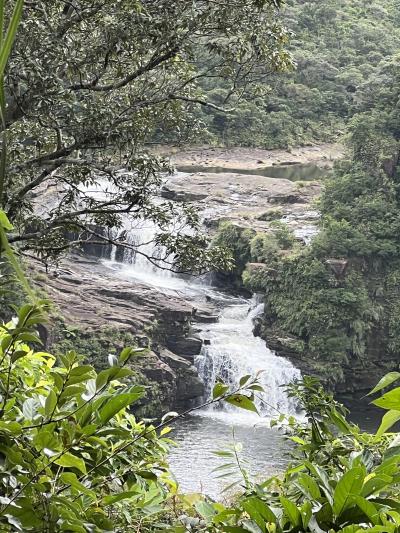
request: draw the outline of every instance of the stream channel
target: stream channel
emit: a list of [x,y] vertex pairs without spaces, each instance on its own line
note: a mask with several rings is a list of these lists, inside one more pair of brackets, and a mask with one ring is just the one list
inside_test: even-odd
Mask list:
[[[260,415],[235,408],[227,404],[211,406],[198,411],[177,424],[171,435],[178,446],[172,448],[169,459],[172,471],[180,485],[181,490],[186,493],[202,491],[215,498],[223,498],[222,491],[231,480],[219,479],[213,470],[227,462],[226,457],[217,456],[212,452],[225,450],[234,443],[242,445],[243,455],[248,461],[248,472],[265,478],[280,471],[287,461],[289,446],[276,429],[270,429],[270,419],[279,417],[279,413],[296,414],[296,407],[286,394],[282,386],[299,377],[301,373],[289,361],[278,356],[268,348],[265,342],[253,334],[254,318],[263,312],[263,304],[258,303],[256,297],[250,300],[219,291],[208,280],[196,279],[188,281],[168,271],[155,269],[144,256],[128,254],[122,263],[116,264],[115,255],[104,263],[118,272],[119,276],[151,285],[167,294],[175,294],[193,302],[212,302],[219,311],[219,321],[211,324],[197,324],[204,342],[201,353],[195,360],[199,375],[205,384],[206,394],[205,399],[209,398],[214,385],[218,378],[233,387],[238,385],[240,377],[249,374],[254,375],[260,371],[259,379],[265,390],[256,400]],[[158,253],[151,241],[157,229],[149,223],[144,221],[137,227],[128,229],[132,241],[142,246],[141,251],[153,256]]]

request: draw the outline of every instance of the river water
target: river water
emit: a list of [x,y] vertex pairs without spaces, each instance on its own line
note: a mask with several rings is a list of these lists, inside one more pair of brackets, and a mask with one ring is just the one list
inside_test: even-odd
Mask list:
[[[263,311],[263,304],[257,304],[256,299],[248,300],[221,293],[208,284],[187,281],[166,271],[161,271],[147,264],[143,256],[129,258],[119,271],[119,275],[149,284],[168,294],[177,294],[196,302],[212,301],[220,311],[219,321],[213,324],[197,324],[204,342],[202,350],[194,362],[206,388],[205,400],[209,398],[216,381],[221,379],[232,387],[237,387],[240,377],[248,374],[255,375],[259,372],[259,380],[265,391],[257,394],[256,402],[260,415],[228,405],[213,405],[181,421],[170,435],[178,446],[172,448],[169,459],[172,471],[184,492],[204,492],[215,498],[222,498],[223,488],[233,480],[218,479],[214,469],[226,462],[226,457],[215,455],[214,451],[225,450],[234,443],[243,445],[243,456],[250,462],[247,466],[249,473],[263,477],[279,472],[287,460],[288,445],[277,431],[270,428],[270,419],[278,417],[280,413],[296,414],[296,406],[288,398],[282,386],[299,377],[300,373],[289,361],[277,356],[268,348],[263,340],[253,335],[253,319]],[[151,241],[151,232],[155,229],[148,226],[139,228],[134,238],[145,243]],[[105,263],[113,267],[113,261]]]
[[170,463],[172,471],[184,492],[203,492],[215,498],[222,498],[222,492],[229,480],[219,479],[213,470],[226,462],[226,457],[215,455],[215,451],[225,450],[234,443],[243,447],[243,455],[248,461],[247,468],[251,474],[264,478],[280,471],[288,459],[289,445],[275,429],[270,429],[270,421],[281,413],[296,414],[296,405],[287,397],[283,385],[301,376],[300,372],[289,361],[278,356],[268,348],[263,340],[253,335],[254,319],[263,312],[263,306],[255,298],[248,300],[219,292],[208,283],[184,279],[165,270],[158,269],[148,262],[145,256],[164,257],[165,250],[155,249],[152,241],[157,230],[151,223],[142,221],[134,226],[123,227],[125,238],[138,247],[139,253],[126,252],[117,258],[117,250],[113,250],[109,261],[104,262],[115,269],[115,261],[119,260],[118,275],[151,285],[168,294],[179,294],[194,303],[212,302],[219,311],[219,321],[212,324],[196,324],[204,341],[202,351],[194,362],[205,385],[206,393],[204,400],[208,399],[217,380],[222,380],[233,388],[237,387],[241,377],[248,374],[257,375],[265,393],[258,392],[255,402],[260,414],[240,410],[227,404],[211,406],[197,412],[178,424],[171,434],[177,445],[170,452]]

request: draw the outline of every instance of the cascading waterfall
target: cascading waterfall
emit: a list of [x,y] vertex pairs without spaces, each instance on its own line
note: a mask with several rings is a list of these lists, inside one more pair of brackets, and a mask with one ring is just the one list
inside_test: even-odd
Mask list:
[[[278,356],[268,348],[263,340],[253,334],[253,320],[262,313],[264,308],[263,304],[256,305],[253,298],[253,306],[249,306],[249,302],[229,306],[224,309],[218,323],[212,324],[203,329],[202,334],[205,341],[201,352],[196,361],[196,365],[200,375],[206,385],[206,391],[209,398],[217,380],[221,380],[232,388],[236,388],[239,384],[240,377],[249,374],[254,375],[260,371],[259,380],[266,393],[256,393],[256,404],[260,413],[266,416],[275,416],[279,413],[294,414],[296,410],[296,405],[286,394],[282,386],[300,377],[300,372],[287,360]],[[231,406],[224,404],[224,411],[230,413],[238,410]],[[214,404],[209,409],[218,415],[219,406]]]
[[[256,403],[260,413],[266,416],[275,416],[279,413],[295,414],[296,408],[294,402],[288,398],[282,386],[300,377],[300,372],[287,360],[278,356],[268,348],[263,340],[253,335],[253,319],[263,312],[263,304],[257,305],[254,298],[251,302],[238,298],[232,298],[222,311],[218,323],[205,325],[201,332],[204,342],[202,350],[195,363],[199,373],[205,384],[207,397],[210,397],[215,383],[219,379],[234,388],[238,387],[240,377],[249,374],[253,376],[260,371],[259,380],[266,393],[257,393]],[[156,245],[154,241],[158,228],[153,222],[145,220],[137,220],[133,223],[127,217],[123,226],[113,237],[130,243],[136,250],[113,246],[109,263],[113,266],[118,262],[123,266],[119,270],[122,274],[163,289],[176,290],[193,294],[193,284],[178,276],[169,270],[157,268],[148,258],[166,258],[165,248]],[[210,409],[214,416],[218,415],[228,422],[237,409],[224,403],[223,406],[213,405]],[[202,285],[199,280],[195,293],[203,300],[206,293],[217,301],[221,301],[217,293],[210,288],[209,283]],[[101,194],[100,190],[96,190],[94,194]]]

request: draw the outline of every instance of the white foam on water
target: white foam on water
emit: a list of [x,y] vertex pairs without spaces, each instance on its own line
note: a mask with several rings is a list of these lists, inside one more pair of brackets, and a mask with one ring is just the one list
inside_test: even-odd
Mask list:
[[[296,414],[296,403],[287,396],[283,386],[301,377],[300,371],[294,367],[290,361],[278,356],[268,348],[263,340],[253,335],[254,319],[263,312],[264,306],[260,304],[253,307],[249,303],[227,306],[222,312],[219,322],[203,328],[202,337],[206,342],[196,360],[198,371],[206,386],[207,396],[211,396],[212,390],[217,381],[221,380],[233,389],[237,388],[241,377],[249,374],[254,376],[259,372],[258,379],[265,392],[256,392],[255,403],[261,415],[269,419],[276,417],[280,414]],[[260,422],[260,417],[250,412],[244,412],[239,415],[236,407],[224,404],[222,413],[220,405],[213,404],[208,410],[208,416],[240,418],[250,424]]]

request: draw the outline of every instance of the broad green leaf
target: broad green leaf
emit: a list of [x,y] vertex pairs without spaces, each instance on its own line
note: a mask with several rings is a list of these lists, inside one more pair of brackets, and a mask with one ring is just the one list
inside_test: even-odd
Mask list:
[[195,507],[197,511],[207,522],[211,522],[212,518],[217,514],[217,512],[213,506],[209,503],[205,501],[202,500],[195,503]]
[[242,503],[242,507],[250,517],[257,523],[259,527],[263,528],[265,526],[265,522],[276,523],[277,519],[275,515],[268,505],[259,498],[254,496],[245,499]]
[[223,383],[219,382],[217,382],[214,387],[213,390],[212,395],[213,399],[219,398],[228,392],[229,388],[228,386]]
[[29,350],[15,350],[17,351],[13,351],[10,358],[11,362],[13,363],[22,358],[27,356],[27,355],[31,353],[31,351]]
[[157,475],[153,472],[149,470],[141,470],[135,472],[136,475],[144,479],[150,480],[153,481],[157,481]]
[[48,416],[52,415],[57,404],[57,396],[53,390],[51,389],[46,399],[45,404],[45,412],[46,416]]
[[360,496],[353,496],[352,499],[361,510],[375,526],[379,524],[379,512],[373,503]]
[[109,383],[114,380],[123,379],[124,377],[128,377],[132,375],[133,371],[127,368],[111,367],[100,372],[96,379],[96,384],[97,390],[103,389],[105,385]]
[[360,467],[355,467],[345,473],[338,482],[334,491],[333,500],[333,506],[332,506],[335,516],[339,517],[343,511],[345,511],[351,503],[351,497],[359,495],[363,486],[364,476],[364,470]]
[[100,411],[100,418],[103,425],[107,422],[123,409],[129,406],[143,396],[143,392],[136,392],[132,393],[121,393],[109,399]]
[[391,409],[396,410],[400,410],[400,387],[398,387],[386,393],[382,396],[372,402],[374,404],[384,409],[391,410]]
[[317,483],[312,477],[305,473],[300,473],[297,477],[295,484],[297,485],[304,494],[306,496],[312,500],[317,500],[321,497],[321,493]]
[[290,522],[293,527],[302,527],[302,519],[300,511],[294,503],[288,499],[282,496],[281,495],[279,499],[283,507],[285,516],[289,519]]
[[376,434],[376,437],[379,438],[400,419],[400,411],[394,410],[389,410],[383,417],[380,425]]
[[75,473],[71,472],[63,472],[60,477],[60,480],[67,485],[69,485],[80,493],[85,494],[89,496],[94,500],[96,499],[96,493],[88,488],[83,484],[79,480]]
[[4,432],[15,436],[20,434],[22,429],[22,427],[18,422],[14,421],[0,421],[0,432]]
[[125,499],[129,499],[141,493],[138,491],[134,491],[130,490],[132,491],[127,491],[112,495],[107,496],[102,499],[102,504],[106,506],[109,505],[115,504],[116,502],[121,501]]
[[361,496],[366,497],[370,496],[379,492],[392,482],[393,478],[391,476],[382,474],[376,475],[375,473],[369,475],[365,480],[361,492]]
[[239,386],[242,387],[250,380],[252,376],[249,374],[241,377],[239,381]]
[[57,433],[56,433],[44,428],[40,428],[37,433],[33,440],[33,444],[38,450],[42,450],[46,449],[59,453],[61,447],[61,443],[58,439]]
[[388,372],[378,383],[367,395],[371,395],[387,387],[396,381],[400,379],[400,372]]
[[86,474],[86,466],[84,460],[68,452],[62,456],[53,462],[59,466],[69,468],[75,468],[84,474]]
[[254,403],[251,399],[244,395],[239,394],[235,394],[225,399],[225,401],[237,407],[254,412],[258,414],[258,411]]
[[27,332],[25,333],[20,333],[22,334],[18,335],[18,339],[25,342],[30,342],[35,343],[42,344],[42,342],[38,336],[32,333]]

